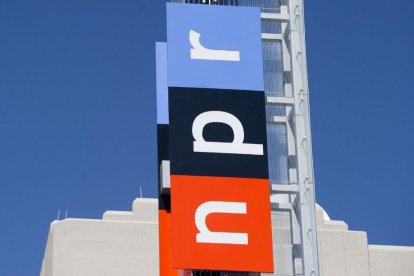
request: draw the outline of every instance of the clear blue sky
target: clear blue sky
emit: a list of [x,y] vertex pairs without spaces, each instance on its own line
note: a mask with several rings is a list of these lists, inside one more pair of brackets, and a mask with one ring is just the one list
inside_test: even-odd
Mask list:
[[[39,275],[50,222],[56,218],[58,209],[69,211],[69,217],[99,218],[105,210],[130,210],[133,199],[138,196],[140,185],[146,197],[156,197],[155,90],[154,41],[165,41],[165,7],[163,1],[88,1],[2,0],[0,6],[0,275]],[[411,0],[375,1],[307,0],[305,5],[314,157],[317,199],[333,219],[345,220],[351,229],[367,231],[370,243],[379,244],[414,245],[414,178],[411,174],[414,170],[414,76],[414,4]]]

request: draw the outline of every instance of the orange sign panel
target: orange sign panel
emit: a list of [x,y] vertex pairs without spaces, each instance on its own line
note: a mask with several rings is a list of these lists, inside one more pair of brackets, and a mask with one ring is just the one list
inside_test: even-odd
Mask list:
[[168,211],[164,210],[159,210],[159,251],[160,271],[160,275],[165,276],[179,276],[179,270],[172,268],[171,263],[171,215]]
[[172,225],[172,264],[174,268],[264,272],[273,272],[272,240],[271,227],[269,193],[269,181],[265,179],[201,176],[171,175]]

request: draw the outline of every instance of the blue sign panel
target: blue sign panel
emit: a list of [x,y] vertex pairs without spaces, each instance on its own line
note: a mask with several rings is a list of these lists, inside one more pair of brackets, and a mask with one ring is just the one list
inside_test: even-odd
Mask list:
[[157,124],[168,124],[169,120],[168,115],[168,95],[167,72],[167,43],[163,42],[157,42],[156,45],[156,87],[157,109]]
[[264,91],[260,20],[260,9],[251,7],[208,6],[204,5],[187,5],[167,3],[167,30],[168,52],[168,87],[175,87],[213,88],[258,91]]

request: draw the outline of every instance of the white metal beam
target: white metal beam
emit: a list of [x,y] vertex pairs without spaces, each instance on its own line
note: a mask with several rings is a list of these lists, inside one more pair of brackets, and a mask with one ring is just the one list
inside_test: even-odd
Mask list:
[[299,185],[296,184],[286,185],[272,184],[272,192],[283,193],[298,193],[299,191]]
[[262,33],[262,39],[267,40],[273,40],[282,41],[283,39],[283,38],[282,34],[265,33]]
[[267,103],[277,104],[282,105],[293,105],[294,103],[294,98],[284,97],[279,97],[267,96],[266,99],[267,99]]
[[161,194],[170,194],[170,161],[168,160],[163,160],[161,161],[160,170],[160,188]]
[[273,123],[286,124],[287,122],[287,117],[285,116],[272,116],[268,118],[268,121]]
[[269,13],[261,13],[261,18],[264,19],[268,19],[284,21],[289,21],[289,15],[287,14],[270,13]]

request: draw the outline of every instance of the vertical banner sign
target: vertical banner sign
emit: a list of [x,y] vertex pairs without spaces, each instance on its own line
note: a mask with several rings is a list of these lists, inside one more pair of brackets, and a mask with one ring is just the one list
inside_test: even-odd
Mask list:
[[169,159],[170,157],[172,267],[179,269],[273,272],[273,264],[265,117],[265,105],[259,8],[172,4],[168,3],[167,8],[167,71]]

